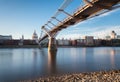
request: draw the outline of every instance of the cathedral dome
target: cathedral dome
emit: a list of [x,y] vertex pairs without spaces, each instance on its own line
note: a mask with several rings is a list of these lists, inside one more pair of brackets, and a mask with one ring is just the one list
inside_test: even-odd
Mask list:
[[38,35],[37,34],[35,30],[32,36],[33,41],[34,40],[38,39]]

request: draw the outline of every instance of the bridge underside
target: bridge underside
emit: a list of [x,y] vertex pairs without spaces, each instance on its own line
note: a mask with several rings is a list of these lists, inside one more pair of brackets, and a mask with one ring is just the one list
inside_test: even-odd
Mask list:
[[[87,4],[74,13],[72,17],[69,17],[65,19],[62,23],[60,23],[49,32],[49,33],[53,34],[51,33],[56,33],[61,30],[75,24],[85,20],[92,16],[93,16],[97,13],[101,12],[103,10],[107,10],[105,9],[110,10],[111,8],[112,7],[118,3],[120,2],[120,0],[93,0],[91,3],[93,4],[92,7],[88,5]],[[44,36],[39,40],[41,41],[48,37],[48,35],[46,35]]]

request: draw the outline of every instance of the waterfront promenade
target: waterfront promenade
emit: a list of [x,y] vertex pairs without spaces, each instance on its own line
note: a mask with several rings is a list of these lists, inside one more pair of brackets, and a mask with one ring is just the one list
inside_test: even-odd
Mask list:
[[73,74],[69,74],[58,76],[52,76],[40,78],[33,80],[19,81],[22,82],[120,82],[120,70],[114,70],[110,71],[106,71],[96,72],[85,73]]

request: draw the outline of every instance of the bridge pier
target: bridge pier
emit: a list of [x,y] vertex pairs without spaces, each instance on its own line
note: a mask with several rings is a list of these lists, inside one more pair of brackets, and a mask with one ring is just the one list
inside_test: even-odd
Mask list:
[[46,29],[43,25],[41,29],[45,31],[45,32],[48,36],[49,37],[48,48],[48,52],[52,51],[51,52],[57,51],[56,39],[54,38],[55,36],[55,34],[51,35],[53,34],[49,33],[47,29]]
[[49,51],[54,51],[52,52],[57,51],[56,39],[52,37],[49,37],[48,50]]

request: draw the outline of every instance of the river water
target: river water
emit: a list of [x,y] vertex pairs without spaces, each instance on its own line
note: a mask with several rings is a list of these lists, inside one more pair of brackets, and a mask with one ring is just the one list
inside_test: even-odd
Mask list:
[[58,48],[57,52],[55,53],[48,53],[47,48],[40,49],[36,48],[16,48],[8,48],[0,49],[0,82],[13,82],[21,80],[25,80],[38,78],[42,76],[46,76],[63,74],[74,73],[88,72],[104,70],[119,69],[120,69],[120,47],[99,47],[79,48],[71,47],[69,48],[65,47],[63,48]]

